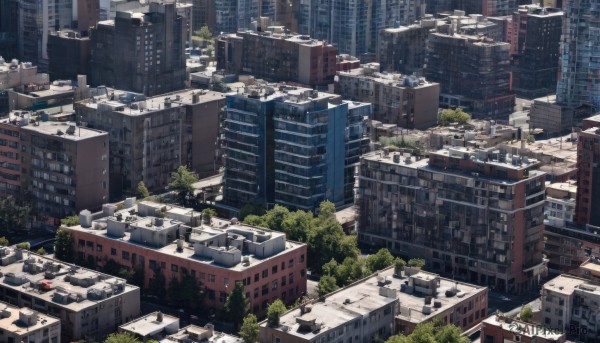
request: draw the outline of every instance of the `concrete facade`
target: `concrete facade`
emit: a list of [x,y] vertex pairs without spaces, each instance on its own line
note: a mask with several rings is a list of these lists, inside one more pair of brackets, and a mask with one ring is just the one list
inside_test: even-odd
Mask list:
[[71,30],[53,31],[49,36],[48,44],[49,66],[49,72],[51,80],[76,80],[78,75],[87,75],[89,72],[89,63],[91,51],[91,42],[89,37],[83,37],[78,33]]
[[24,307],[20,308],[6,303],[0,303],[0,328],[2,328],[0,335],[0,339],[4,342],[45,342],[60,343],[61,337],[61,324],[59,319],[53,317]]
[[512,342],[535,343],[563,343],[566,341],[565,334],[553,329],[503,316],[504,315],[496,314],[485,319],[482,323],[481,334],[481,343],[501,343]]
[[378,40],[377,61],[380,63],[382,71],[391,72],[397,72],[409,75],[416,72],[422,72],[425,62],[427,39],[431,30],[435,27],[435,20],[421,20],[420,24],[414,24],[407,26],[401,26],[397,28],[387,28],[380,31]]
[[22,307],[28,307],[36,311],[48,314],[59,319],[61,323],[61,341],[70,342],[85,338],[101,340],[116,330],[117,326],[136,317],[140,310],[140,291],[138,287],[128,285],[124,280],[108,275],[96,272],[11,247],[1,247],[0,252],[0,270],[2,274],[2,281],[0,285],[0,300]]
[[538,161],[515,155],[503,153],[494,149],[472,149],[460,147],[448,147],[429,154],[429,159],[416,159],[408,154],[376,152],[361,157],[358,180],[359,184],[355,204],[358,209],[358,237],[360,245],[374,247],[385,247],[403,256],[424,258],[430,270],[474,283],[487,285],[506,292],[522,293],[535,288],[539,277],[545,273],[542,256],[543,209],[545,196],[544,173],[537,171]]

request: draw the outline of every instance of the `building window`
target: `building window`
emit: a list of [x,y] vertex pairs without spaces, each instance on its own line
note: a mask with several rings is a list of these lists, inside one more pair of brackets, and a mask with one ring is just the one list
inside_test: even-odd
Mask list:
[[292,284],[294,283],[294,273],[291,273],[288,275],[289,283]]
[[122,251],[122,259],[127,260],[129,260],[129,252],[125,251]]
[[85,245],[85,240],[81,239],[79,239],[78,243],[80,247],[84,247]]
[[268,277],[268,269],[266,269],[262,271],[262,278],[264,278]]
[[116,256],[117,254],[117,252],[115,248],[111,248],[111,254],[112,256]]
[[283,276],[281,280],[281,285],[282,287],[286,285],[287,282],[285,281],[287,281],[286,276]]
[[155,260],[149,260],[149,268],[152,269],[156,269],[156,267],[157,265]]
[[300,271],[301,277],[304,277],[305,275],[305,270],[303,269]]
[[262,295],[267,295],[269,292],[268,286],[267,285],[263,285],[262,288]]
[[288,265],[289,268],[292,268],[294,265],[294,259],[290,259]]
[[304,263],[305,259],[305,255],[303,253],[300,257],[300,263]]
[[220,292],[220,296],[219,300],[222,304],[223,303],[226,301],[227,297],[227,293],[225,292]]
[[278,280],[274,280],[273,282],[272,280],[272,290],[276,290],[278,287]]
[[278,270],[278,266],[276,265],[272,267],[272,274],[276,274]]
[[216,279],[216,276],[212,274],[209,274],[208,277],[208,282],[214,283]]
[[254,277],[254,282],[258,282],[260,278],[260,276],[257,272]]
[[226,288],[229,284],[229,282],[228,278],[224,278],[223,281],[224,281],[224,285]]
[[103,246],[99,244],[96,245],[96,249],[98,252],[102,252],[103,248]]
[[254,290],[254,298],[258,298],[259,294],[259,290],[260,289],[256,288]]
[[178,265],[172,264],[171,265],[171,271],[174,272],[178,272]]

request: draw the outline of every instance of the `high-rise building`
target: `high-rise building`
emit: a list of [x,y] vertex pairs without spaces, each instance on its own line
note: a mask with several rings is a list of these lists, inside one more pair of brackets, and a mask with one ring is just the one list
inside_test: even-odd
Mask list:
[[580,132],[578,140],[577,159],[577,177],[578,183],[576,209],[576,222],[581,225],[585,225],[589,224],[599,228],[600,224],[600,211],[597,210],[600,205],[600,169],[597,164],[600,163],[600,130],[597,126]]
[[517,9],[518,5],[525,3],[531,3],[531,0],[451,0],[425,0],[426,7],[428,13],[437,14],[435,13],[446,12],[456,10],[460,10],[464,11],[468,14],[482,14],[485,16],[499,16],[510,15]]
[[49,65],[48,70],[51,80],[76,80],[78,75],[87,75],[89,72],[89,63],[91,52],[91,42],[89,36],[81,36],[81,34],[72,30],[55,31],[50,33],[47,48],[49,59]]
[[397,72],[405,74],[422,73],[425,64],[425,60],[427,41],[430,31],[435,27],[435,20],[423,20],[418,24],[384,29],[379,32],[377,59],[381,66],[382,71],[391,72]]
[[238,208],[249,203],[268,204],[277,203],[297,209],[315,210],[323,200],[329,200],[339,207],[351,204],[353,196],[354,170],[360,155],[367,149],[368,141],[363,121],[371,114],[371,104],[342,101],[340,96],[320,92],[308,89],[285,86],[268,85],[246,88],[243,93],[227,96],[227,116],[224,124],[225,168],[223,197],[225,204]]
[[18,0],[6,0],[0,2],[0,49],[4,58],[11,59],[19,57],[18,56],[17,42],[19,29],[18,22]]
[[596,19],[600,17],[600,0],[568,0],[562,8],[565,12],[560,49],[560,65],[558,83],[556,92],[558,104],[569,107],[589,106],[594,110],[600,110],[600,66],[597,62],[600,57],[600,49],[596,48],[600,45],[600,21]]
[[176,14],[176,5],[172,3],[161,3],[151,2],[148,13],[118,12],[114,21],[101,21],[91,32],[91,85],[102,85],[144,94],[152,96],[185,88],[186,72],[185,53],[186,31],[186,19]]
[[345,72],[338,72],[336,84],[336,92],[348,100],[373,103],[373,112],[372,119],[387,124],[395,124],[399,127],[424,130],[437,125],[438,120],[439,84],[428,82],[425,78],[398,74],[385,74],[379,72],[379,64],[373,63]]
[[275,31],[262,32],[246,31],[240,31],[236,34],[222,35],[217,42],[216,56],[217,60],[217,69],[224,70],[229,73],[238,74],[250,74],[256,77],[275,82],[294,82],[313,87],[326,85],[332,83],[336,72],[336,48],[327,43],[305,36],[283,34],[281,27],[277,27]]
[[562,30],[563,12],[557,9],[545,8],[530,5],[528,6],[521,6],[517,12],[513,13],[512,22],[511,52],[512,58],[512,82],[513,90],[519,95],[530,99],[554,93],[558,72],[559,50],[560,39]]
[[76,3],[76,10],[73,14],[73,23],[72,28],[76,30],[85,36],[87,36],[91,27],[95,26],[100,19],[100,0],[74,0]]
[[397,153],[375,152],[361,157],[355,205],[358,209],[358,237],[360,245],[374,247],[386,247],[399,255],[424,258],[429,270],[473,283],[488,285],[502,291],[520,293],[535,289],[540,277],[545,271],[542,254],[545,173],[536,170],[539,161],[520,156],[503,153],[494,149],[473,149],[461,147],[450,147],[430,154],[428,159]]
[[440,105],[448,107],[463,107],[476,118],[507,119],[509,114],[513,112],[515,101],[515,96],[511,89],[510,78],[510,68],[509,43],[495,42],[489,38],[454,34],[431,33],[428,41],[425,74],[428,80],[439,83],[441,87]]

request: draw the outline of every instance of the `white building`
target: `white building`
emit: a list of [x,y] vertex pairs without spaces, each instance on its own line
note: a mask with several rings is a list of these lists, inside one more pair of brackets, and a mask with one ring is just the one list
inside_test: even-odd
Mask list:
[[0,303],[0,342],[36,342],[61,343],[61,324],[59,319],[27,308],[21,308],[4,303]]

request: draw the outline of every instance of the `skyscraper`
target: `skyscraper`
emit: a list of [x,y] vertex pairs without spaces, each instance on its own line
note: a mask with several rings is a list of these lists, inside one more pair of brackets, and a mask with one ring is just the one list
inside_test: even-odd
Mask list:
[[340,207],[351,204],[353,200],[354,169],[368,144],[363,118],[371,115],[371,104],[342,101],[340,96],[315,91],[310,89],[282,86],[276,92],[275,85],[263,85],[244,89],[244,93],[227,96],[227,114],[223,130],[225,150],[224,202],[228,205],[239,208],[245,204],[256,203],[265,206],[276,202],[295,209],[314,210],[323,200],[330,200]]
[[563,23],[563,32],[560,49],[560,70],[557,88],[557,103],[569,107],[590,106],[596,110],[600,109],[600,65],[598,61],[600,57],[600,0],[566,0],[563,6],[565,13],[565,19]]

